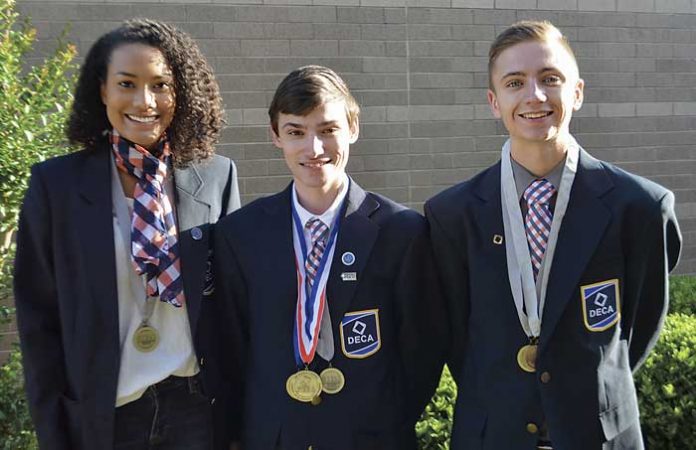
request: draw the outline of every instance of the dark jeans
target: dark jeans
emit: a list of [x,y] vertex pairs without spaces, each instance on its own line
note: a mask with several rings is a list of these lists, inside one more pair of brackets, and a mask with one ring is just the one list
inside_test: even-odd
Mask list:
[[114,450],[211,450],[213,445],[211,406],[207,398],[203,395],[198,377],[184,378],[171,376],[161,382],[149,387],[140,399],[116,408],[114,438]]

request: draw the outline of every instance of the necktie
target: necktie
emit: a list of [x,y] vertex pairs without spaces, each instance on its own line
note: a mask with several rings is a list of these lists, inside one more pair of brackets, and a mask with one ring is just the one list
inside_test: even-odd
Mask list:
[[314,218],[307,221],[305,227],[309,230],[312,245],[311,249],[305,260],[306,281],[305,286],[307,297],[310,295],[311,289],[314,284],[318,269],[326,247],[327,239],[329,230],[328,226],[319,219]]
[[[311,219],[306,223],[306,228],[310,231],[312,248],[306,260],[305,265],[307,283],[304,285],[308,296],[315,281],[317,269],[326,248],[327,240],[329,232],[329,228],[319,219]],[[324,309],[324,314],[321,320],[318,345],[316,350],[319,355],[329,362],[333,357],[333,349],[334,345],[329,312],[328,303]]]
[[550,209],[550,201],[556,190],[550,182],[545,179],[536,179],[528,186],[523,195],[523,197],[527,204],[527,213],[525,219],[525,231],[530,252],[533,271],[535,280],[536,280],[542,263],[550,232],[553,215]]

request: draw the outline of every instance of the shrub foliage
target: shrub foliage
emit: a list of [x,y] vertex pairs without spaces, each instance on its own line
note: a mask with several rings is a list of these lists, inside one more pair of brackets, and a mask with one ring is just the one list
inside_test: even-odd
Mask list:
[[[20,206],[29,180],[30,168],[34,163],[68,151],[63,132],[71,100],[73,60],[77,49],[60,38],[56,51],[39,65],[31,66],[28,61],[36,36],[36,30],[16,12],[14,0],[0,0],[0,325],[10,321],[12,311],[10,307],[12,266],[14,254],[14,238]],[[0,450],[35,449],[37,445],[23,390],[23,375],[19,351],[15,350],[7,361],[0,369]]]
[[445,450],[449,449],[449,441],[451,433],[454,403],[457,395],[457,387],[447,367],[444,367],[439,385],[435,393],[416,426],[416,433],[419,443],[419,448],[423,450]]
[[670,279],[670,298],[669,313],[680,313],[688,315],[696,315],[696,277],[692,276],[672,276]]
[[635,376],[639,397],[642,428],[649,448],[655,450],[676,450],[696,448],[696,316],[677,313],[668,316],[661,336],[656,346],[642,367]]
[[9,360],[0,368],[0,450],[37,450],[38,446],[29,414],[23,388],[23,378],[20,354],[18,349],[11,353]]
[[14,8],[14,0],[0,0],[0,125],[0,208],[0,301],[9,298],[12,265],[14,249],[13,236],[16,229],[20,206],[28,183],[30,166],[35,163],[67,151],[63,131],[71,100],[72,80],[67,74],[73,71],[72,61],[76,52],[75,47],[60,40],[56,51],[41,64],[28,68],[27,59],[36,38],[36,31],[26,19],[21,19]]

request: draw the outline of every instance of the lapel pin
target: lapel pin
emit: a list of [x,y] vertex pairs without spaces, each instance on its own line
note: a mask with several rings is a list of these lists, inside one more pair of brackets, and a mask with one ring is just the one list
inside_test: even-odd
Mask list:
[[195,227],[191,229],[191,235],[193,239],[197,241],[202,239],[203,235],[202,231],[199,227]]
[[493,243],[497,245],[502,245],[503,241],[503,236],[501,235],[495,234],[493,237]]
[[342,263],[347,266],[350,266],[354,264],[355,260],[355,255],[351,252],[344,252],[341,257]]
[[342,274],[341,272],[341,277],[342,281],[357,281],[357,273],[355,272],[343,272]]

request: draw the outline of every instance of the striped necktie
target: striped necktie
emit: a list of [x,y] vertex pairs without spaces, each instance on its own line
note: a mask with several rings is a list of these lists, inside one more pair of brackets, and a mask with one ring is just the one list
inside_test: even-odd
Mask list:
[[305,260],[306,281],[305,286],[307,297],[309,298],[311,290],[314,284],[318,269],[326,247],[329,230],[329,227],[319,219],[315,218],[308,220],[305,226],[310,233],[312,247]]
[[550,232],[553,215],[550,209],[550,200],[556,191],[555,186],[545,179],[536,179],[528,186],[523,195],[528,207],[525,219],[525,230],[529,247],[535,281],[541,267]]

